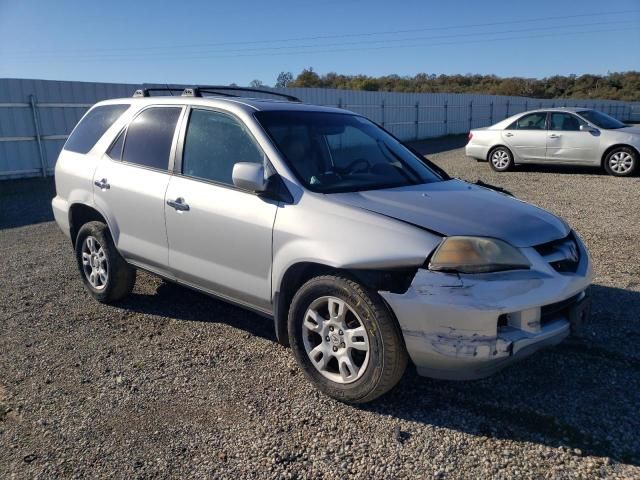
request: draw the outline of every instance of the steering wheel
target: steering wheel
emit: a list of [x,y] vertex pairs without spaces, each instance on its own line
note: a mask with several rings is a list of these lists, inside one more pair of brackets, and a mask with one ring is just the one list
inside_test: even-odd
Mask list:
[[[363,158],[359,158],[354,160],[344,167],[336,169],[337,173],[343,174],[356,173],[363,173],[369,171],[370,167],[369,162]],[[363,167],[362,169],[355,168],[359,165]]]

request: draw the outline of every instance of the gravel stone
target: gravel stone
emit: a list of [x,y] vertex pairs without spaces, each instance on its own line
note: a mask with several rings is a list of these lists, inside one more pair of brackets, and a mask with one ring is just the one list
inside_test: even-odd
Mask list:
[[464,140],[454,137],[415,145],[455,177],[497,185],[566,219],[584,239],[591,253],[596,272],[592,322],[586,326],[584,336],[539,353],[487,379],[468,382],[449,382],[420,378],[410,367],[397,389],[367,406],[348,406],[321,395],[299,374],[289,351],[276,343],[271,323],[254,314],[139,272],[134,294],[116,307],[94,302],[82,288],[69,241],[52,221],[50,209],[41,192],[51,192],[52,181],[30,180],[0,183],[0,412],[0,478],[180,478],[287,479],[358,478],[640,478],[640,348],[640,178],[612,178],[595,170],[535,166],[497,174],[486,165],[464,157]]

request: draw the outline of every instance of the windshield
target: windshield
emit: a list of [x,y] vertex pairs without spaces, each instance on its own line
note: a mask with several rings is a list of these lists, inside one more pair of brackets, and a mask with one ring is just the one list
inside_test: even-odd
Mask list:
[[428,167],[426,161],[414,154],[397,140],[370,121],[360,116],[338,113],[299,111],[264,111],[256,113],[256,117],[265,129],[300,181],[310,190],[323,193],[344,192],[397,187],[441,181],[444,177],[437,173],[438,167]]
[[596,126],[600,128],[607,129],[617,129],[627,127],[625,124],[601,112],[594,110],[587,110],[578,112],[580,115]]

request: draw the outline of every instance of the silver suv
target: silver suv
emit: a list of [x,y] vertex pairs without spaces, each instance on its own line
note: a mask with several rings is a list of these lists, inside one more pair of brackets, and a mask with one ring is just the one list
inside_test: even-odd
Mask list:
[[91,108],[70,135],[55,168],[57,194],[52,203],[57,223],[73,242],[81,277],[88,292],[103,303],[118,302],[133,290],[137,268],[255,311],[273,320],[278,341],[289,346],[308,379],[323,392],[345,402],[367,402],[381,395],[398,383],[410,358],[421,375],[445,379],[481,378],[546,346],[558,344],[588,317],[591,265],[582,241],[563,220],[546,211],[488,188],[454,179],[366,118],[345,110],[307,105],[287,96],[284,100],[244,98],[231,95],[228,87],[199,87],[185,90],[181,96],[152,96],[140,90],[134,98],[103,101]]

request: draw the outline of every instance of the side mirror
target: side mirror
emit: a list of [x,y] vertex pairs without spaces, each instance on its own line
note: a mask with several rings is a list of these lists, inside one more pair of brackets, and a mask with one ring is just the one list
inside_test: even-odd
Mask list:
[[584,131],[592,133],[597,133],[597,129],[594,128],[589,125],[583,124],[581,124],[579,128],[581,130],[579,131]]
[[262,192],[266,190],[267,183],[264,177],[264,167],[262,164],[246,162],[239,162],[234,165],[232,173],[232,181],[236,187],[254,192]]

